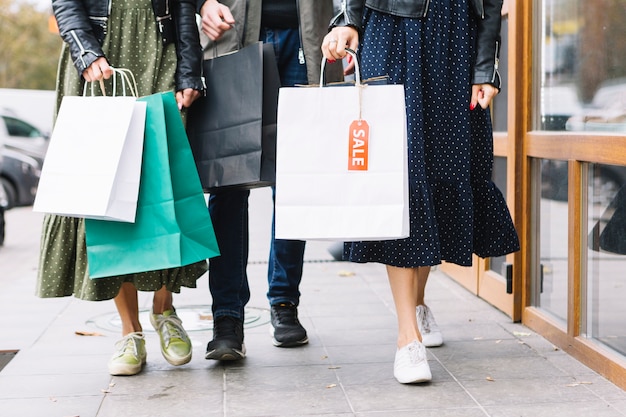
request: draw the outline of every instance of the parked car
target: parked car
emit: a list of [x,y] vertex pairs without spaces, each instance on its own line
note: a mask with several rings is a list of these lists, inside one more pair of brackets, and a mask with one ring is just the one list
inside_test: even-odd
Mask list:
[[28,206],[33,204],[41,171],[41,165],[38,160],[13,149],[4,146],[1,151],[3,158],[2,166],[0,172],[0,182],[5,193],[6,193],[7,209],[20,206]]
[[[5,212],[8,206],[8,201],[6,193],[4,187],[0,185],[0,246],[2,246],[4,242],[5,236]],[[0,151],[0,171],[2,171],[3,163],[3,156]],[[0,149],[2,149],[4,145],[3,146],[2,138],[0,138]]]
[[42,165],[49,143],[49,134],[43,132],[38,128],[16,116],[11,110],[4,108],[0,108],[0,134],[1,140],[7,148],[19,151],[37,160]]

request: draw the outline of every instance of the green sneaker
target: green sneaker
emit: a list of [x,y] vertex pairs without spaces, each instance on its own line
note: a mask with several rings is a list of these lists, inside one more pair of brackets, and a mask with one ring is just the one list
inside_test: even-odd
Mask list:
[[116,351],[108,362],[108,367],[110,374],[115,376],[122,375],[135,375],[141,371],[146,362],[147,355],[145,347],[145,339],[143,333],[139,332],[134,332],[127,335],[120,340],[116,342],[115,347]]
[[175,366],[186,364],[191,360],[192,354],[192,344],[186,332],[182,326],[182,322],[176,314],[175,309],[165,311],[161,314],[151,314],[150,319],[151,323],[159,335],[162,355],[171,364]]

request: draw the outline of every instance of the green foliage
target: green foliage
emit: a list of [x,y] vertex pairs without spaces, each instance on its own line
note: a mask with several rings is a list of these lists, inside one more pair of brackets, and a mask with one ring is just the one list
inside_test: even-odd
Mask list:
[[38,89],[45,90],[54,90],[59,57],[62,45],[62,41],[58,34],[49,31],[48,22],[51,15],[51,9],[44,11],[40,10],[34,5],[21,0],[0,0],[0,88]]

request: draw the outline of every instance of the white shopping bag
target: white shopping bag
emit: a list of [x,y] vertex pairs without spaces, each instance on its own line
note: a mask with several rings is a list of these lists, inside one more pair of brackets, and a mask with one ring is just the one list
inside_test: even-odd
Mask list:
[[361,85],[358,66],[355,86],[325,86],[322,79],[319,87],[289,87],[280,89],[278,108],[275,219],[275,236],[281,239],[316,239],[346,241],[401,239],[409,235],[406,117],[403,85]]
[[128,222],[134,222],[135,218],[140,178],[147,103],[138,101],[134,96],[65,96],[60,107],[44,162],[33,209],[35,211],[77,217]]

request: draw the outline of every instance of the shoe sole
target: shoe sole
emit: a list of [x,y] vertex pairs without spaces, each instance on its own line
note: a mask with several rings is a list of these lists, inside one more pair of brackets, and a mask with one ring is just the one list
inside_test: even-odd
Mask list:
[[181,358],[174,357],[167,355],[163,350],[161,353],[168,363],[169,363],[174,366],[178,366],[183,365],[189,363],[192,357],[192,352],[191,352],[187,355],[186,356]]
[[441,338],[434,338],[424,337],[422,334],[422,343],[423,343],[425,347],[430,348],[439,347],[443,345],[443,339]]
[[119,365],[115,366],[109,365],[108,367],[110,375],[115,376],[132,376],[137,374],[141,372],[146,362],[145,360],[139,365],[132,366],[130,365]]
[[308,343],[308,336],[300,340],[295,341],[283,342],[277,340],[274,336],[274,327],[270,325],[269,331],[272,338],[272,342],[274,346],[279,347],[294,347],[303,345]]
[[423,375],[425,376],[420,376],[411,378],[403,379],[396,377],[396,378],[400,383],[405,384],[413,384],[429,382],[432,380],[432,375]]
[[209,360],[209,359],[221,361],[233,361],[240,360],[246,357],[246,353],[245,346],[242,346],[242,350],[232,349],[217,349],[210,351],[206,351],[205,359]]

